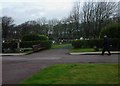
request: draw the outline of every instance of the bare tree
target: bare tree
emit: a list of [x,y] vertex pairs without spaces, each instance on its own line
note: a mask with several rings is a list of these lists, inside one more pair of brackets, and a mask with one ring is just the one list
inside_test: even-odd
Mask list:
[[48,35],[50,39],[51,39],[55,38],[53,36],[54,29],[57,29],[58,31],[58,28],[53,28],[58,24],[59,20],[55,19],[50,19],[52,20],[48,20]]
[[100,33],[102,27],[103,27],[107,24],[109,23],[110,16],[111,18],[115,12],[116,8],[116,2],[85,2],[83,6],[83,8],[82,15],[83,13],[82,21],[84,28],[85,37],[90,38],[92,38],[99,37],[99,33]]
[[74,22],[75,27],[74,32],[76,32],[75,38],[76,37],[77,38],[81,37],[78,35],[80,35],[79,22],[80,24],[79,20],[80,22],[80,2],[76,2],[75,1],[74,6],[70,14],[71,21]]
[[10,37],[9,34],[11,28],[13,28],[13,22],[14,20],[10,17],[5,16],[3,17],[2,18],[2,37],[5,38]]
[[42,17],[42,18],[37,19],[37,23],[42,27],[40,28],[42,33],[45,35],[49,34],[48,33],[48,19],[47,21],[46,17]]
[[37,21],[37,23],[41,25],[46,25],[44,24],[48,23],[46,17],[41,17],[43,18],[38,18]]
[[82,20],[81,20],[83,28],[83,35],[85,38],[89,38],[91,35],[92,33],[93,35],[93,30],[90,29],[93,29],[94,19],[94,15],[95,17],[94,12],[94,2],[85,2],[82,9],[82,17],[81,15]]

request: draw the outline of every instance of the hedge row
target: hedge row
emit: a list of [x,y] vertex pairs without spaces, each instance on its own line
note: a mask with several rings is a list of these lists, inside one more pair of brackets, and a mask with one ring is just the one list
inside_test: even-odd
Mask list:
[[22,41],[39,41],[48,40],[47,36],[44,35],[40,35],[36,34],[38,35],[34,34],[26,34],[28,35],[24,35],[22,38]]
[[[34,45],[40,44],[42,46],[40,47],[51,48],[52,44],[52,41],[48,40],[44,40],[46,41],[28,41],[20,42],[20,48],[32,48],[33,44]],[[17,43],[15,42],[11,43],[3,43],[2,45],[3,49],[4,49],[11,48],[9,49],[13,48],[17,48]]]
[[94,46],[101,47],[102,45],[102,40],[75,40],[73,41],[72,42],[72,46],[75,48],[93,48]]
[[[73,40],[72,42],[72,46],[75,48],[92,48],[96,46],[96,47],[101,48],[103,47],[103,40],[101,39],[97,39],[93,40]],[[118,44],[120,44],[120,40],[118,39],[110,39],[110,45],[112,45],[111,49],[114,50],[119,50],[120,49],[120,45]]]
[[23,48],[28,48],[33,46],[34,45],[40,44],[41,47],[50,48],[51,48],[52,44],[52,41],[48,40],[44,41],[25,41],[20,43],[20,47]]
[[17,43],[15,42],[4,42],[6,43],[2,43],[2,49],[9,49],[7,48],[13,49],[17,48]]

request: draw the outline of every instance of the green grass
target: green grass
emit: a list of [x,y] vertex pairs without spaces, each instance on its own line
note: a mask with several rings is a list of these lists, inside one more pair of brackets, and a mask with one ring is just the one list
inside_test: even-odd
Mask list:
[[33,53],[33,50],[28,51],[24,52],[23,53],[27,55]]
[[32,48],[21,48],[22,52],[20,53],[23,53],[28,54],[33,52]]
[[[98,52],[93,49],[95,48],[82,48],[76,49],[72,48],[71,50],[70,48],[70,52]],[[101,51],[101,50],[102,49],[98,50]]]
[[118,84],[118,64],[57,64],[59,65],[54,65],[46,68],[41,71],[22,81],[21,84]]
[[56,49],[68,47],[72,47],[72,45],[70,44],[54,44],[52,47],[52,49]]
[[71,49],[70,52],[94,52],[96,51],[92,48],[82,48],[78,49]]

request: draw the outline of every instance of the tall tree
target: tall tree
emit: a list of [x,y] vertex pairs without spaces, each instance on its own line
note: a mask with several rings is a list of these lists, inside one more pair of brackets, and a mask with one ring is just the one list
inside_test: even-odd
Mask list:
[[80,36],[80,30],[79,25],[80,21],[79,23],[80,19],[80,2],[75,2],[72,10],[70,16],[72,19],[72,20],[74,23],[75,29],[74,27],[74,32],[76,32],[76,34],[75,36],[74,34],[75,38],[79,38]]
[[5,16],[3,17],[2,18],[2,37],[5,38],[9,37],[9,33],[11,28],[13,28],[13,22],[14,20],[10,17]]
[[94,38],[98,37],[97,38],[99,37],[99,33],[100,33],[102,27],[103,27],[107,24],[109,23],[110,16],[111,18],[115,12],[116,8],[116,3],[114,2],[85,2],[83,6],[83,12],[82,10],[83,15],[82,20],[84,31],[85,34],[84,34],[86,38]]
[[48,20],[48,35],[50,39],[54,39],[56,37],[53,37],[54,31],[56,28],[57,30],[59,29],[54,27],[58,24],[59,20],[55,19],[50,19],[52,20]]

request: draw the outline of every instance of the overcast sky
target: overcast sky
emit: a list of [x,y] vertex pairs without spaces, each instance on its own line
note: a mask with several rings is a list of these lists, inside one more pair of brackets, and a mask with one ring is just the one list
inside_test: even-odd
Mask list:
[[[52,19],[55,18],[60,19],[68,16],[72,8],[74,2],[79,1],[81,1],[79,0],[1,0],[0,3],[0,14],[1,14],[0,16],[9,16],[13,18],[14,19],[14,23],[16,24],[20,24],[24,22],[29,20],[33,20],[38,18],[45,17],[48,19]],[[81,0],[83,2],[84,1],[91,1],[89,0]]]

